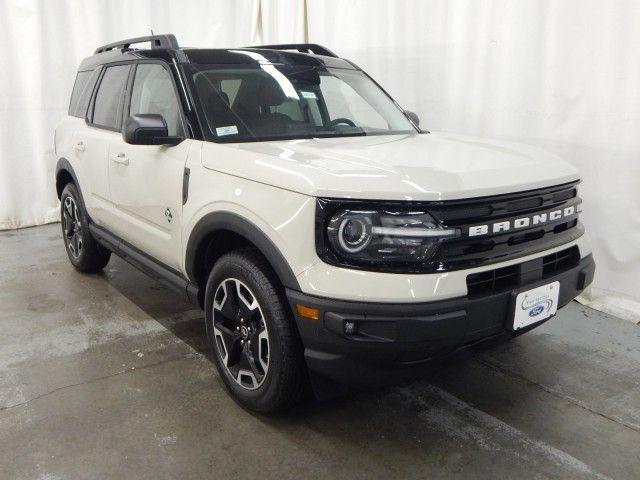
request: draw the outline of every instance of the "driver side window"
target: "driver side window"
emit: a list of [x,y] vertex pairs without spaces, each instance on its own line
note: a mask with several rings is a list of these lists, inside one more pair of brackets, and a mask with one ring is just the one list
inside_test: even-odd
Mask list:
[[184,133],[180,116],[180,108],[170,75],[160,64],[139,64],[136,68],[135,76],[132,90],[129,114],[162,114],[167,124],[169,136],[184,136]]

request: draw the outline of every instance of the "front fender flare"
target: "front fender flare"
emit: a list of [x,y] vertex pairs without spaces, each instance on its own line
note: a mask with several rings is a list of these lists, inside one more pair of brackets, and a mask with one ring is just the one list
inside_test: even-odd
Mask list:
[[196,282],[196,273],[197,251],[205,237],[216,231],[225,230],[233,232],[245,238],[256,246],[269,262],[275,271],[283,285],[287,288],[297,290],[301,289],[293,271],[282,253],[269,237],[258,227],[249,221],[238,215],[230,212],[221,211],[207,214],[197,222],[191,233],[187,244],[185,260],[185,269],[190,281]]

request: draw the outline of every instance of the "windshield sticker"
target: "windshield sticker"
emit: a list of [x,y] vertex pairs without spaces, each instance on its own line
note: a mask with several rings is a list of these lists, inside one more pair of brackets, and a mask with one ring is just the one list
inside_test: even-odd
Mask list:
[[216,132],[218,136],[223,136],[235,134],[238,134],[238,130],[237,126],[233,125],[232,126],[216,127]]
[[300,95],[301,94],[303,98],[308,99],[312,99],[317,100],[317,97],[315,93],[313,92],[304,91],[300,91]]

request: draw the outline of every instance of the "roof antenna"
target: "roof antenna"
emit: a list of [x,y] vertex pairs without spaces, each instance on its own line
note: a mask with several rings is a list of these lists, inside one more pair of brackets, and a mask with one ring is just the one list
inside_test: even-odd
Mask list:
[[153,30],[151,29],[150,28],[151,36],[154,36]]

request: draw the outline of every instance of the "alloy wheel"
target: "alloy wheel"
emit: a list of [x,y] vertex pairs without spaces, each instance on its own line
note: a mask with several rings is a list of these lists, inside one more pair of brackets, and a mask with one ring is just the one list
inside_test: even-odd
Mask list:
[[255,390],[262,385],[268,373],[270,349],[268,329],[260,306],[256,297],[246,284],[235,278],[227,278],[220,283],[216,290],[213,303],[213,330],[216,346],[224,367],[237,384],[248,390]]
[[67,196],[64,201],[63,208],[63,225],[65,237],[65,240],[71,253],[74,258],[78,258],[81,254],[83,249],[82,230],[82,224],[80,218],[79,211],[76,202],[73,197]]

